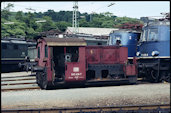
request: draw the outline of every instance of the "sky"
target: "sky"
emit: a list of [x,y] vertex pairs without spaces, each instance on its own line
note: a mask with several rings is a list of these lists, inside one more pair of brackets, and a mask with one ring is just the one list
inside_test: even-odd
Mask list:
[[[78,1],[78,9],[81,13],[85,13],[85,12],[89,13],[89,14],[93,12],[98,13],[110,12],[119,17],[123,17],[123,16],[140,19],[140,17],[162,16],[159,14],[162,13],[170,12],[170,2],[168,1]],[[23,1],[19,2],[1,2],[1,9],[3,9],[9,3],[10,3],[14,4],[14,8],[13,8],[10,10],[16,12],[18,11],[29,12],[27,11],[34,12],[34,11],[27,10],[27,8],[30,8],[35,10],[35,12],[45,12],[49,9],[53,10],[57,12],[62,10],[65,11],[73,11],[73,2],[71,1],[63,1],[57,2],[59,1],[53,2],[55,1],[50,1],[36,2],[34,1],[30,2]],[[115,4],[109,7],[108,7],[111,3],[115,3]]]

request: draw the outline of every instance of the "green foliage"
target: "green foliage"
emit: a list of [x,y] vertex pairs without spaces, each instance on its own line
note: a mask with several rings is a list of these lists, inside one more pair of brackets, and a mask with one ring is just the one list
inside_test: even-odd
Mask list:
[[103,27],[106,28],[104,27],[108,28],[112,28],[114,24],[113,21],[107,20],[109,21],[105,21],[102,23],[102,27]]
[[31,28],[27,28],[26,32],[25,32],[28,38],[32,38],[36,36],[37,35],[39,34],[33,30],[35,29]]
[[47,21],[44,23],[42,23],[42,31],[47,31],[52,29],[56,29],[55,23],[52,21],[51,17],[48,16],[44,16],[43,19]]
[[26,27],[25,23],[20,23],[16,21],[14,21],[14,24],[11,24],[7,25],[3,23],[1,23],[1,33],[2,37],[11,36],[15,36],[19,35],[26,36],[25,31],[25,25]]
[[137,19],[126,17],[118,17],[116,20],[116,22],[121,24],[128,23],[128,22],[131,23],[137,23],[138,22]]
[[8,19],[11,14],[10,11],[11,8],[15,6],[14,5],[9,3],[3,10],[2,8],[1,14],[1,18]]
[[15,19],[19,21],[23,21],[24,19],[22,14],[24,13],[22,11],[18,11],[15,16]]
[[80,19],[79,22],[79,26],[82,27],[90,27],[90,23],[85,20],[87,19]]
[[[47,10],[46,12],[42,13],[40,12],[36,13],[27,12],[29,13],[23,13],[22,11],[14,12],[10,12],[10,9],[15,6],[12,4],[8,4],[5,8],[1,10],[1,35],[2,37],[9,36],[17,36],[19,35],[26,36],[26,38],[32,38],[38,35],[38,33],[54,29],[59,29],[59,30],[64,32],[65,31],[67,27],[72,26],[72,16],[73,12],[71,11],[62,11],[56,12],[53,10]],[[107,28],[111,28],[115,27],[116,28],[121,26],[125,23],[141,24],[143,23],[139,20],[134,18],[122,17],[118,17],[113,14],[109,12],[106,12],[98,14],[94,13],[92,14],[84,13],[80,13],[79,11],[78,24],[79,22],[79,27],[92,27]],[[46,20],[46,22],[41,23],[37,23],[35,22],[39,20]],[[14,22],[14,24],[3,24],[7,22]]]
[[59,30],[64,32],[65,31],[67,27],[71,26],[71,23],[70,23],[63,21],[59,21],[61,22],[56,22],[56,25]]

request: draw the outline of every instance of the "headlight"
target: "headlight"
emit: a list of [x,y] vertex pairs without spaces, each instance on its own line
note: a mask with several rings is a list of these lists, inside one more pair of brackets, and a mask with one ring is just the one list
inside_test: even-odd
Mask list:
[[136,56],[140,56],[141,55],[140,52],[136,52]]
[[154,56],[158,56],[159,54],[159,52],[157,51],[152,51],[151,55]]
[[116,37],[116,40],[120,40],[120,37]]

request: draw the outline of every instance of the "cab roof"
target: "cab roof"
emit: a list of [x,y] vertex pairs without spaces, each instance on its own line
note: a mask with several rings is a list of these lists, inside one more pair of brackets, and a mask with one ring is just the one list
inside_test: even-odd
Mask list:
[[85,40],[80,38],[43,38],[49,47],[50,46],[86,46],[87,45]]

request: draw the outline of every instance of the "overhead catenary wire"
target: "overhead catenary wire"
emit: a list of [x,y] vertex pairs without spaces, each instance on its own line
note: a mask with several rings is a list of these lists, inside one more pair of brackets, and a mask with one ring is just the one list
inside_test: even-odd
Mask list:
[[[22,5],[16,2],[2,2],[4,5],[3,9],[6,5],[7,6],[8,3],[10,3],[14,4],[14,9],[15,9],[15,6],[26,8],[31,8],[36,10],[36,12],[44,12],[48,11],[49,10],[56,10],[54,11],[59,10],[64,10],[61,8],[54,8],[56,9],[53,8],[43,7],[31,4],[26,5]],[[90,2],[82,4],[83,3],[79,2],[80,4],[79,3],[80,9],[84,7],[83,6],[87,5],[91,5],[95,3],[94,2]],[[68,6],[65,6],[65,8],[70,8],[71,12],[72,10],[72,5]],[[105,6],[101,7],[94,10],[98,10],[107,6]],[[70,2],[71,4],[73,3],[71,2]],[[22,11],[24,10],[19,10]],[[40,3],[42,3],[41,1]],[[56,3],[58,3],[57,1]],[[17,10],[15,10],[13,10],[15,11]],[[1,9],[2,11],[2,8]],[[47,11],[44,10],[47,9],[45,10]]]
[[[29,5],[23,5],[17,4],[14,2],[10,2],[15,5],[14,6],[14,7],[17,6],[25,8],[31,8],[31,6],[34,7],[35,10],[41,12],[47,12],[41,9],[51,10],[50,9],[54,10],[52,8],[44,7],[37,6]],[[60,10],[62,8],[57,8],[59,9],[54,9],[56,10]],[[6,3],[6,6],[4,5],[5,8],[7,5]],[[73,7],[71,6],[70,6],[71,8]],[[4,1],[3,3],[5,3]],[[32,9],[33,9],[33,8],[32,7]]]
[[[15,5],[14,6],[14,7],[17,6],[25,8],[31,8],[31,5],[33,10],[34,8],[36,11],[37,13],[37,11],[42,12],[47,12],[41,9],[52,10],[63,10],[60,8],[54,8],[56,9],[45,7],[41,7],[36,5],[36,6],[33,5],[28,4],[30,5],[22,5],[15,2],[10,2]],[[71,8],[71,12],[72,10],[72,5],[67,7],[65,5],[65,8]],[[87,4],[81,4],[80,6],[88,5],[90,3],[85,3]],[[1,2],[4,4],[4,8],[5,7],[5,3],[7,2]],[[56,3],[58,3],[57,1]],[[7,7],[7,4],[6,5]]]

